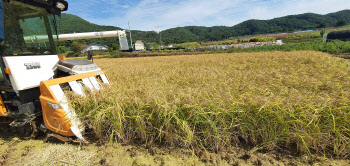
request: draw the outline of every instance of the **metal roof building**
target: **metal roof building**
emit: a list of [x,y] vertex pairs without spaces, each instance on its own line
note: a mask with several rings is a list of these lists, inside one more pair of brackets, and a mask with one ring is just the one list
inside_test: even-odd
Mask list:
[[92,43],[94,44],[87,45],[82,51],[83,53],[91,50],[93,51],[100,50],[108,50],[108,46],[107,45]]

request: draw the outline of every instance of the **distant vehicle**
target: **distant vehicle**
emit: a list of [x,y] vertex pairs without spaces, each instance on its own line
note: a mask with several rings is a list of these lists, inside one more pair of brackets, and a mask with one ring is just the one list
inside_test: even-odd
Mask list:
[[346,30],[344,31],[338,31],[330,32],[329,34],[325,35],[324,36],[324,40],[328,41],[326,42],[336,40],[346,41],[350,41],[350,30]]

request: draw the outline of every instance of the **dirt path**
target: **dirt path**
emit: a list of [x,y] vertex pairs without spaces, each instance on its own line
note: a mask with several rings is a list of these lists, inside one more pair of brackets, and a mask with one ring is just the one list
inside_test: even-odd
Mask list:
[[313,162],[307,162],[307,157],[293,157],[289,155],[283,155],[276,153],[261,153],[257,152],[251,153],[245,149],[235,147],[229,150],[224,152],[203,154],[184,149],[162,148],[154,148],[148,149],[141,146],[123,146],[119,144],[107,145],[99,145],[95,143],[84,146],[60,143],[45,142],[41,139],[33,140],[22,140],[15,138],[0,138],[0,165],[3,166],[7,165],[11,166],[16,165],[26,166],[33,165],[136,165],[177,165],[238,165],[242,166],[247,165],[325,165],[350,165],[350,160],[338,160],[315,158]]

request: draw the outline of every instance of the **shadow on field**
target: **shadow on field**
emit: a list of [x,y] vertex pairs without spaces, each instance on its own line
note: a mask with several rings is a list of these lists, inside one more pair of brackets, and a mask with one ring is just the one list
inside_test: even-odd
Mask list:
[[4,140],[10,140],[15,137],[16,137],[16,132],[12,129],[11,128],[7,123],[0,123],[0,138]]
[[[47,135],[41,132],[36,133],[34,137],[24,138],[20,138],[17,133],[16,128],[14,128],[10,127],[8,123],[0,123],[0,139],[7,142],[11,142],[15,138],[23,140],[31,140],[29,139],[38,140],[45,140]],[[54,141],[53,139],[52,143],[61,143],[58,141]],[[50,141],[52,140],[47,140]]]

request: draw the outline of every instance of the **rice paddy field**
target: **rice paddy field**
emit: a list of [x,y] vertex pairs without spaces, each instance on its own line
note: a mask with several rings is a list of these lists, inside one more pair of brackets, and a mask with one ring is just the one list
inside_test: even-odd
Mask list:
[[95,61],[107,73],[112,85],[106,88],[100,93],[86,98],[74,99],[73,104],[75,108],[93,130],[97,138],[116,142],[124,144],[139,143],[148,147],[158,145],[193,149],[204,153],[208,151],[217,152],[234,147],[242,146],[249,148],[253,151],[263,151],[282,150],[298,155],[306,155],[310,157],[318,154],[326,157],[348,159],[350,154],[350,81],[350,64],[348,60],[333,57],[325,53],[304,51],[305,52],[279,52],[199,55],[135,58],[109,59],[99,59]]
[[[47,165],[52,162],[56,165],[200,165],[350,165],[350,61],[319,52],[307,51],[274,52],[219,54],[103,59],[96,59],[95,63],[104,70],[112,85],[104,87],[99,94],[88,94],[86,98],[80,98],[74,95],[70,95],[72,105],[90,130],[88,134],[91,144],[85,146],[45,143],[40,140],[25,141],[0,139],[1,153],[14,151],[24,163],[36,165]],[[41,153],[35,153],[39,148],[60,156],[50,160]],[[3,155],[0,161],[0,165],[10,165],[13,160],[1,162],[5,158],[17,155]],[[29,147],[27,152],[15,152],[17,146]]]

